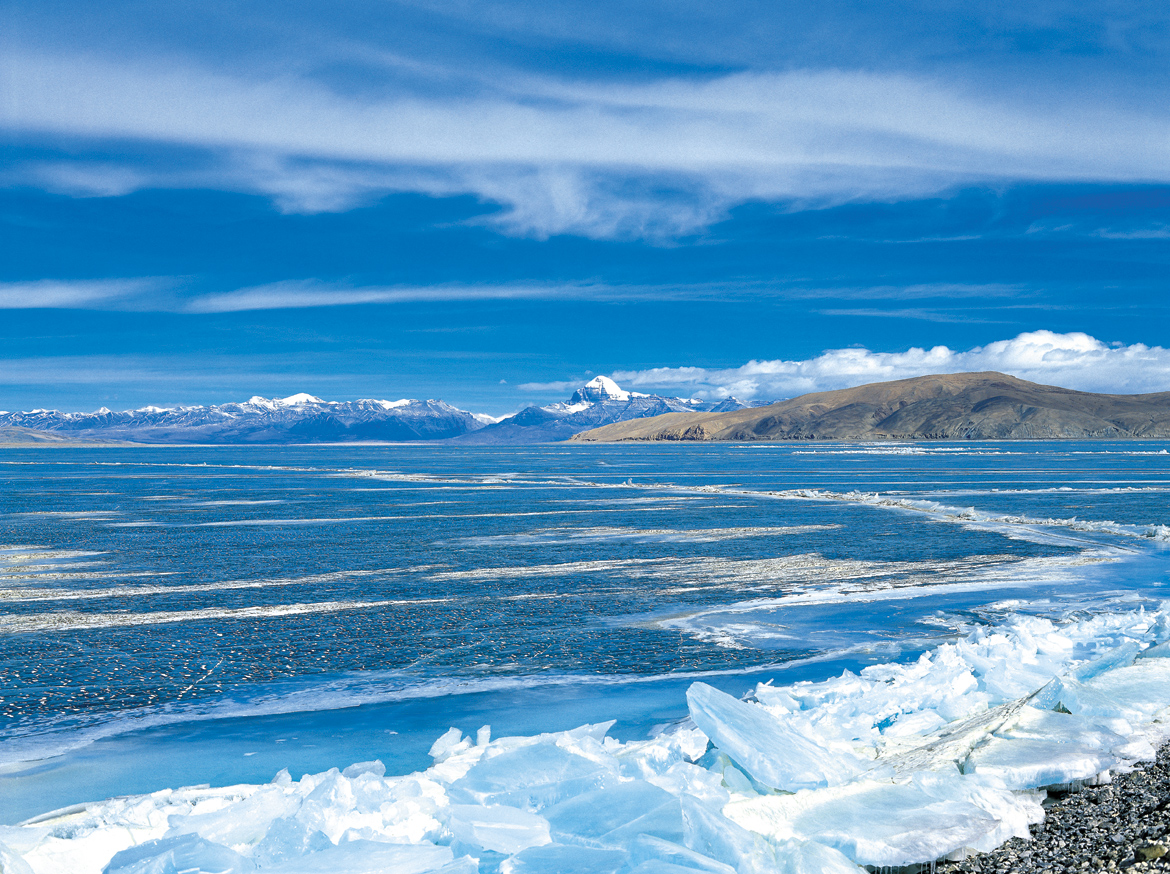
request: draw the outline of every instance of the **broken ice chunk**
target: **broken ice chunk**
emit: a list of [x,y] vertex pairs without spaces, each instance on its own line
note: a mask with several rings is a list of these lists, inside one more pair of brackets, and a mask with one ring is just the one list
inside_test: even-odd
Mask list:
[[504,861],[500,867],[501,874],[613,874],[625,865],[628,857],[625,852],[619,850],[550,844],[546,846],[530,848]]
[[634,871],[646,874],[668,871],[662,866],[673,866],[677,871],[702,872],[709,874],[735,874],[736,869],[728,865],[701,854],[679,844],[648,835],[640,835],[632,841],[629,850],[633,861],[639,863]]
[[965,767],[966,773],[997,776],[1010,789],[1063,786],[1080,781],[1089,781],[1108,770],[1114,760],[1110,754],[1084,745],[1054,742],[1032,738],[991,738],[987,744],[972,754]]
[[778,874],[862,874],[862,870],[840,851],[812,841],[790,842],[777,853],[779,865],[777,869]]
[[261,841],[275,821],[293,814],[301,804],[301,800],[278,786],[269,785],[262,787],[248,797],[213,812],[189,815],[172,815],[169,819],[170,830],[167,836],[175,836],[183,834],[197,834],[204,838],[226,846],[239,848],[254,845]]
[[514,854],[530,847],[541,846],[551,843],[549,824],[545,817],[507,806],[451,805],[448,824],[454,838],[464,843],[503,854]]
[[33,869],[15,852],[0,842],[0,871],[4,874],[34,874]]
[[[618,782],[617,765],[613,760],[599,762],[558,746],[554,741],[530,744],[493,755],[487,754],[449,787],[450,797],[455,801],[485,804],[502,804],[537,811],[570,797]],[[489,746],[488,753],[495,751]]]
[[1013,719],[972,752],[963,765],[963,772],[998,776],[1008,788],[1019,789],[1064,785],[1093,779],[1113,765],[1117,752],[1128,748],[1126,739],[1083,718],[1066,713],[1026,706],[1020,709]]
[[179,836],[157,839],[117,852],[103,870],[103,874],[183,874],[194,871],[221,874],[244,874],[255,870],[255,864],[227,847],[203,839],[191,833]]
[[355,763],[347,767],[342,771],[342,775],[347,778],[354,779],[366,774],[371,774],[377,777],[383,777],[386,772],[386,767],[381,761],[377,760]]
[[688,689],[687,696],[691,719],[715,744],[760,783],[778,789],[793,790],[837,785],[855,776],[861,770],[859,761],[850,754],[830,750],[792,729],[762,707],[744,702],[703,683],[697,682]]
[[1170,641],[1166,641],[1149,647],[1138,655],[1138,659],[1155,658],[1170,658]]
[[569,843],[583,839],[613,846],[625,844],[638,834],[647,834],[673,841],[681,841],[683,837],[682,813],[678,799],[669,793],[645,781],[635,780],[574,797],[549,808],[545,813],[558,840]]
[[[976,805],[956,797],[943,798],[915,783],[883,783],[860,779],[844,787],[732,801],[725,809],[726,816],[740,825],[776,840],[810,840],[838,850],[859,865],[897,867],[936,860],[970,846],[999,829],[1000,821]],[[964,778],[949,778],[951,784]]]
[[428,753],[437,762],[443,762],[455,755],[468,749],[472,746],[470,739],[464,739],[459,729],[452,727],[434,742]]
[[762,837],[733,822],[721,813],[707,807],[688,797],[680,798],[683,810],[685,835],[684,844],[691,850],[704,856],[724,863],[741,872],[769,872],[777,870],[774,847]]
[[274,821],[263,839],[253,848],[252,857],[260,867],[273,868],[285,861],[328,848],[333,844],[324,833],[295,818],[282,818]]
[[1166,709],[1170,700],[1170,659],[1158,658],[1141,659],[1131,666],[1118,668],[1095,677],[1084,684],[1114,701],[1125,718],[1131,722],[1142,723],[1152,721],[1156,714]]
[[[330,847],[307,856],[296,858],[270,870],[275,874],[373,874],[384,874],[391,871],[395,874],[424,874],[441,871],[456,860],[450,848],[427,843],[409,845],[357,840]],[[204,872],[220,872],[215,868],[195,869]]]

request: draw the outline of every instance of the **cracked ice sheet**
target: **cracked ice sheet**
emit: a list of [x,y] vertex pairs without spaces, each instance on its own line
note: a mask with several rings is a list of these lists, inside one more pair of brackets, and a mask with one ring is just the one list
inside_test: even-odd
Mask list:
[[698,683],[691,689],[692,720],[650,739],[623,743],[606,736],[607,724],[527,737],[491,739],[487,726],[472,740],[451,729],[433,745],[431,769],[392,777],[376,761],[293,780],[283,771],[270,784],[178,789],[85,805],[0,831],[0,855],[6,874],[129,874],[186,869],[231,872],[418,872],[522,874],[556,869],[639,874],[653,872],[857,872],[856,864],[899,866],[994,847],[1043,816],[1036,782],[1072,783],[1103,778],[1153,753],[1151,742],[1167,733],[1170,716],[1170,614],[1138,611],[1063,623],[1025,617],[939,647],[909,665],[881,664],[824,681],[757,687],[751,700],[740,700]]

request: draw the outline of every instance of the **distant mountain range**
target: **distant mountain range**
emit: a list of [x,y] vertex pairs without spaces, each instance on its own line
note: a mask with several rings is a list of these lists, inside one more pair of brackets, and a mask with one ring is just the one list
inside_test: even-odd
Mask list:
[[929,376],[860,386],[855,388],[810,394],[762,407],[729,412],[676,412],[651,419],[611,424],[574,436],[574,440],[604,442],[627,440],[688,441],[967,439],[1170,438],[1170,392],[1139,395],[1094,394],[1028,382],[1002,373],[986,372]]
[[303,393],[282,399],[253,398],[243,403],[169,408],[151,407],[117,413],[104,408],[92,413],[66,413],[50,410],[0,414],[0,428],[18,428],[80,438],[168,444],[185,443],[239,444],[433,440],[454,437],[482,427],[492,419],[481,418],[440,401],[424,400],[329,402]]
[[991,372],[929,376],[806,395],[766,406],[751,407],[732,398],[717,403],[624,391],[608,377],[596,377],[583,385],[565,402],[529,408],[501,420],[465,411],[438,400],[382,400],[326,401],[304,393],[277,400],[254,397],[243,403],[80,413],[45,410],[0,414],[0,443],[45,445],[72,442],[175,444],[298,444],[341,442],[447,441],[460,444],[499,445],[564,441],[677,440],[832,440],[1170,437],[1170,393],[1139,395],[1093,394],[1027,382],[1004,374]]
[[150,407],[116,413],[105,408],[89,413],[64,413],[52,409],[0,414],[0,443],[49,444],[64,440],[166,444],[285,444],[339,442],[396,442],[447,440],[483,444],[529,443],[565,440],[578,432],[606,424],[669,412],[738,409],[744,405],[733,399],[714,405],[695,400],[625,392],[607,377],[597,377],[579,388],[566,403],[529,408],[503,420],[458,409],[439,400],[387,400],[327,401],[304,393],[281,399],[252,398],[246,402],[206,406]]

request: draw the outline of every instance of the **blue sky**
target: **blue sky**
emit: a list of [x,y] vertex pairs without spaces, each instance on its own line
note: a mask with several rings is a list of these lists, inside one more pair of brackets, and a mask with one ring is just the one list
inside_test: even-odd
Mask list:
[[643,391],[765,398],[940,370],[999,368],[1047,382],[1104,391],[1170,391],[1167,286],[1170,226],[1170,13],[1151,3],[962,3],[590,2],[85,3],[9,0],[0,37],[5,161],[0,166],[0,409],[128,407],[151,403],[205,403],[307,391],[330,399],[432,397],[493,414],[564,397],[569,386],[602,372]]

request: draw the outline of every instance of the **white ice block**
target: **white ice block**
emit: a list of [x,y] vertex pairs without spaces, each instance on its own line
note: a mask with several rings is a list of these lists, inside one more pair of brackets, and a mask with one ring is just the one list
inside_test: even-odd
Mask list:
[[668,840],[679,841],[683,839],[682,813],[678,799],[664,790],[644,781],[635,780],[618,784],[568,799],[545,811],[556,839],[565,843],[588,842],[611,846],[623,846],[639,835],[650,835]]
[[628,856],[625,852],[615,849],[593,848],[559,844],[550,844],[545,846],[531,848],[507,859],[500,865],[500,874],[614,874],[627,864]]
[[[275,874],[360,874],[384,874],[389,871],[398,874],[428,874],[441,871],[457,861],[449,847],[430,844],[397,845],[368,841],[351,841],[309,855],[290,860],[274,868],[263,870]],[[208,874],[216,870],[209,869]]]
[[694,683],[686,695],[692,720],[714,743],[759,782],[774,788],[790,790],[838,785],[859,773],[860,764],[855,757],[832,751],[794,730],[762,707],[744,702],[703,683]]
[[103,874],[185,874],[192,871],[203,872],[210,874],[245,874],[256,871],[254,863],[224,846],[204,839],[194,834],[189,834],[150,841],[117,853],[103,869]]
[[[541,742],[502,751],[494,755],[486,754],[459,779],[452,783],[449,790],[452,800],[463,803],[502,804],[537,811],[578,794],[618,783],[618,765],[612,758],[608,761],[591,758],[552,742]],[[489,745],[488,751],[495,753]]]
[[497,805],[487,806],[458,804],[448,807],[448,826],[453,836],[459,841],[489,850],[510,855],[530,847],[541,846],[551,843],[549,822],[545,817],[512,807]]

